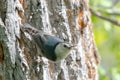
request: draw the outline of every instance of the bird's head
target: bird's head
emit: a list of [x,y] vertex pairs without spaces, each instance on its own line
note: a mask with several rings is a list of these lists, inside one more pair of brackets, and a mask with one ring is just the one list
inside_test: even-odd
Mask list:
[[73,47],[74,47],[72,43],[68,43],[62,42],[64,43],[60,43],[56,46],[55,50],[55,54],[57,58],[57,62],[58,61],[64,58],[69,54]]

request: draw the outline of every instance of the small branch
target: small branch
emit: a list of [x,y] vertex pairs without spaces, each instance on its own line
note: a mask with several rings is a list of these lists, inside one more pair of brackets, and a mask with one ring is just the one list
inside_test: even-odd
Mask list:
[[120,16],[120,11],[118,10],[119,11],[115,11],[109,12],[111,11],[104,11],[103,9],[98,11],[100,11],[100,13],[103,13],[116,16]]
[[91,9],[90,10],[91,14],[93,14],[93,15],[98,17],[109,22],[111,22],[111,23],[120,27],[120,22],[119,22],[116,20],[111,19],[104,16],[98,12],[96,12]]
[[120,16],[120,12],[105,12],[110,15]]

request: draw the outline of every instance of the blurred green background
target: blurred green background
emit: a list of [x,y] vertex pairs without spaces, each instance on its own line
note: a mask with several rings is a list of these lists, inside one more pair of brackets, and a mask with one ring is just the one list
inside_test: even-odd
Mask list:
[[[101,19],[96,16],[93,15],[91,16],[92,18],[93,27],[95,39],[98,49],[99,53],[101,57],[101,62],[99,66],[99,80],[120,80],[120,26],[116,25],[117,24],[112,24],[111,22]],[[91,9],[95,11],[96,12],[100,12],[103,16],[111,19],[120,22],[120,0],[89,0],[90,5]],[[118,14],[115,14],[116,13]]]

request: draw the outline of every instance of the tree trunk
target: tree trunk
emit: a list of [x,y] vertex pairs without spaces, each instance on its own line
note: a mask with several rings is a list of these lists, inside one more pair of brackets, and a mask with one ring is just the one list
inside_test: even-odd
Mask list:
[[[90,16],[88,2],[87,0],[0,0],[0,53],[0,80],[97,80],[98,78],[97,70],[97,66],[99,62],[99,57],[97,53],[96,46],[94,41],[92,29]],[[59,62],[52,62],[47,59],[46,58],[39,55],[40,54],[33,40],[20,29],[21,25],[25,23],[28,23],[32,25],[32,26],[45,32],[49,34],[54,35],[68,42],[72,42],[73,44],[77,45],[77,49],[71,51],[70,55],[69,55],[63,60]]]

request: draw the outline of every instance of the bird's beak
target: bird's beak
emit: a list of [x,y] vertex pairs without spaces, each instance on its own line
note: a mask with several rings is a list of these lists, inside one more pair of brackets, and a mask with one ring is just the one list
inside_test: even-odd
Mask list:
[[77,45],[69,44],[68,48],[71,49],[72,48],[73,50],[76,46]]
[[72,45],[71,47],[72,49],[77,50],[77,45]]

